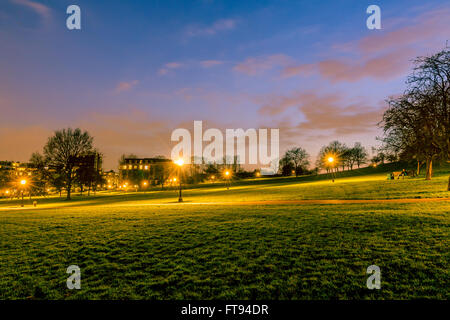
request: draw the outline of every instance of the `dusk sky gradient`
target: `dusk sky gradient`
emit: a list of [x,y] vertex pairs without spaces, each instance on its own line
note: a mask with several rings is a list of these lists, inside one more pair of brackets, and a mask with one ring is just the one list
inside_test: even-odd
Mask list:
[[[405,81],[412,68],[411,60],[420,55],[430,55],[444,48],[450,37],[450,1],[207,1],[122,1],[0,0],[0,160],[27,161],[33,151],[41,151],[47,139],[54,130],[71,126],[88,130],[95,138],[95,145],[105,154],[105,169],[116,169],[119,156],[124,153],[134,153],[140,156],[169,155],[174,143],[170,141],[170,134],[174,128],[192,128],[194,120],[203,120],[204,128],[280,128],[281,153],[291,146],[302,146],[315,158],[321,146],[337,139],[350,145],[358,141],[369,147],[377,144],[375,137],[382,133],[375,126],[380,121],[387,96],[399,94],[405,89]],[[82,30],[69,31],[66,27],[66,7],[72,4],[81,6]],[[366,8],[372,4],[381,6],[382,30],[368,30],[366,26]]]

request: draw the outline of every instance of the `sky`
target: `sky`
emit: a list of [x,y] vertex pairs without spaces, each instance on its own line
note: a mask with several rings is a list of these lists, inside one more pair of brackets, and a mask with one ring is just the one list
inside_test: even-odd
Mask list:
[[[280,153],[291,147],[298,146],[305,148],[314,159],[322,145],[338,139],[350,146],[359,141],[368,148],[377,145],[376,137],[382,133],[377,126],[386,107],[385,99],[403,93],[405,81],[413,66],[412,61],[417,56],[430,55],[444,48],[450,37],[450,1],[346,1],[234,1],[198,0],[186,1],[0,0],[0,160],[27,161],[33,152],[41,152],[49,136],[56,130],[68,127],[80,127],[94,135],[94,144],[104,155],[104,169],[116,169],[120,154],[131,153],[144,157],[160,155],[168,156],[175,143],[170,141],[170,134],[176,128],[192,129],[194,120],[202,120],[204,129],[211,128],[280,128]],[[68,30],[66,26],[66,7],[76,3],[81,9],[81,30]],[[381,9],[381,30],[368,30],[366,7],[376,3]]]

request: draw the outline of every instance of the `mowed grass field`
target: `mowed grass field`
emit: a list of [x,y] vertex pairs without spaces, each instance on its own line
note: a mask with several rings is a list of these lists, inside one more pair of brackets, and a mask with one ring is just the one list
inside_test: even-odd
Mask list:
[[[369,172],[369,168],[357,171],[351,176],[339,178],[334,184],[320,177],[261,179],[233,183],[229,191],[221,184],[201,186],[183,191],[186,203],[178,204],[176,190],[124,194],[100,193],[95,197],[76,198],[70,203],[57,198],[38,199],[38,207],[33,209],[28,202],[24,210],[20,208],[17,201],[0,200],[0,299],[401,299],[424,298],[448,299],[450,295],[450,209],[449,192],[445,191],[449,172],[448,168],[442,168],[430,182],[422,178],[387,181],[385,171]],[[404,203],[276,204],[263,201],[314,199],[397,199],[418,198],[442,198],[442,201]],[[81,290],[69,290],[66,286],[68,265],[78,265],[81,269]],[[366,268],[373,264],[381,268],[381,290],[368,290]],[[241,202],[256,201],[252,206]]]

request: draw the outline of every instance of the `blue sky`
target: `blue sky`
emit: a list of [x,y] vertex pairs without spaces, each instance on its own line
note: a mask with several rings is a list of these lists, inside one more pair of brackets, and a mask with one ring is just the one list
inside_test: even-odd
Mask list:
[[[367,146],[376,145],[375,136],[381,134],[375,125],[380,119],[386,98],[404,91],[404,81],[412,66],[411,59],[419,55],[431,54],[443,48],[450,34],[450,5],[441,1],[232,1],[87,1],[1,0],[0,12],[0,159],[27,161],[32,152],[40,150],[53,130],[69,126],[78,126],[88,130],[95,136],[96,145],[105,153],[106,168],[114,168],[121,153],[132,152],[142,156],[170,155],[170,130],[179,127],[191,128],[194,120],[203,120],[207,127],[230,128],[280,128],[281,151],[295,145],[305,147],[313,157],[322,145],[336,139],[352,144],[358,140]],[[82,29],[70,31],[65,27],[66,9],[72,3],[81,7]],[[372,3],[381,7],[382,30],[368,30],[366,26],[366,9]]]

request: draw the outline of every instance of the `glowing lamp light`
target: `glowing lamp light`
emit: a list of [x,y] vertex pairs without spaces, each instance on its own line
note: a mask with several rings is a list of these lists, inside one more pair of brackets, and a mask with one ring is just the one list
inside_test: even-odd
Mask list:
[[333,163],[334,162],[334,158],[333,157],[329,157],[328,160],[329,163]]
[[24,179],[20,181],[21,185],[26,185],[27,181]]
[[174,178],[173,181],[176,182],[177,180],[177,178]]
[[183,159],[179,159],[175,161],[174,160],[175,164],[176,164],[181,167],[184,163],[184,160]]
[[227,170],[225,173],[226,176],[229,176],[230,174],[229,170],[228,172]]

